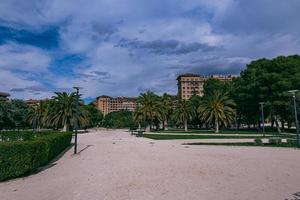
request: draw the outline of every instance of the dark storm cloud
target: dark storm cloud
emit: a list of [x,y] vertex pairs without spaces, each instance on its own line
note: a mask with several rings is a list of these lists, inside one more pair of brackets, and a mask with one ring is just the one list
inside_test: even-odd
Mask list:
[[160,40],[146,41],[142,41],[135,39],[133,40],[123,39],[115,46],[131,49],[138,49],[147,51],[150,53],[158,54],[163,55],[169,55],[176,54],[174,55],[186,54],[199,51],[206,52],[212,51],[217,49],[217,47],[211,46],[210,46],[206,44],[195,42],[191,43],[187,43],[176,40]]

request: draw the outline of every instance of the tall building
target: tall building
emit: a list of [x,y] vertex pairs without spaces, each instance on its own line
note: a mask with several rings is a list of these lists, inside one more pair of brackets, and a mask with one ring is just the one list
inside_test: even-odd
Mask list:
[[179,75],[177,79],[178,83],[178,95],[180,99],[189,99],[190,97],[194,95],[203,96],[203,87],[205,79],[205,78],[199,75],[187,73],[185,74]]
[[94,104],[98,109],[99,110],[105,115],[112,112],[123,110],[134,111],[137,107],[137,98],[127,97],[112,97],[103,95],[98,97],[97,97],[96,101]]
[[8,97],[11,95],[9,93],[1,92],[0,93],[0,101],[8,101]]
[[202,96],[204,95],[204,88],[203,88],[205,81],[211,78],[211,79],[215,79],[219,80],[223,82],[231,81],[238,76],[232,75],[213,75],[205,77],[197,74],[186,73],[186,74],[179,75],[177,78],[178,84],[178,96],[180,99],[184,99],[186,100],[193,96],[193,95]]

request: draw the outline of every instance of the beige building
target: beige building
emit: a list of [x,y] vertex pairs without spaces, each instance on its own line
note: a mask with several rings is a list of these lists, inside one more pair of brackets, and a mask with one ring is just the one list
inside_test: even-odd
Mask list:
[[113,97],[102,95],[104,96],[101,96],[97,97],[96,101],[94,104],[98,109],[99,110],[105,115],[112,112],[123,110],[134,111],[137,107],[137,98],[127,97]]
[[178,85],[178,95],[180,99],[188,99],[195,94],[195,95],[202,96],[203,96],[203,87],[205,79],[205,78],[199,75],[187,73],[188,74],[183,74],[177,77]]
[[25,100],[25,102],[28,106],[35,107],[39,106],[40,102],[44,100],[30,99],[29,100]]
[[230,81],[231,81],[238,76],[230,75],[213,75],[206,77],[195,74],[187,73],[185,74],[179,75],[177,79],[178,83],[178,96],[180,99],[184,99],[186,100],[193,96],[193,95],[202,96],[204,95],[204,84],[206,80],[211,78],[219,80],[223,82]]
[[9,93],[1,92],[0,93],[0,101],[8,101],[9,99],[7,98],[11,95]]

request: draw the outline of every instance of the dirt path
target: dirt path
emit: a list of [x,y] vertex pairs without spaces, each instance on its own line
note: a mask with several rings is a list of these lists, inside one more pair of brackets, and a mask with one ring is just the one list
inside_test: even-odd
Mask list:
[[212,146],[187,146],[181,145],[181,141],[156,141],[144,138],[136,138],[121,130],[105,131],[79,136],[79,144],[80,155],[72,155],[73,149],[69,150],[57,161],[40,173],[6,182],[0,183],[0,200],[109,200],[155,200],[165,199],[174,200],[242,199],[275,200],[294,199],[292,194],[300,191],[300,150],[280,148],[234,147]]

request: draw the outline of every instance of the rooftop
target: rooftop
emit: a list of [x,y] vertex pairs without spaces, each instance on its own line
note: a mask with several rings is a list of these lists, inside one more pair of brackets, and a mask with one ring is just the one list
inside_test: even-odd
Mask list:
[[203,77],[197,74],[187,73],[184,74],[182,74],[177,77],[177,80],[181,78],[182,77]]
[[9,93],[1,92],[0,93],[1,98],[2,97],[7,97],[11,95]]

